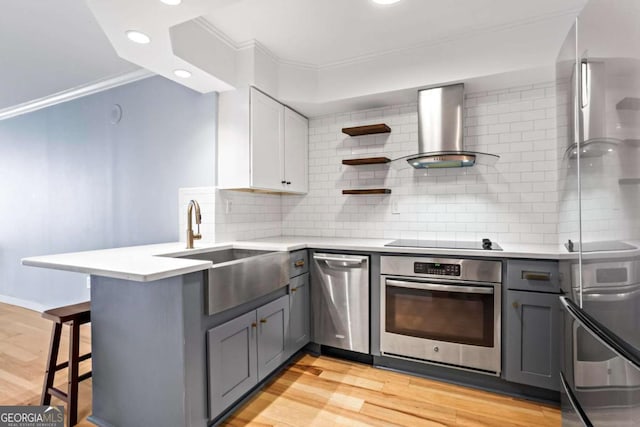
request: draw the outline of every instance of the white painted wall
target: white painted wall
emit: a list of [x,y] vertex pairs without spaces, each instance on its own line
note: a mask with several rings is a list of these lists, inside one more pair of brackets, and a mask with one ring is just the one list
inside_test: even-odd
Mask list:
[[[39,309],[86,300],[89,294],[84,275],[22,266],[19,259],[30,256],[171,241],[177,241],[178,203],[176,196],[179,187],[213,185],[215,174],[216,94],[202,95],[160,77],[155,77],[0,122],[0,299]],[[111,125],[111,107],[118,103],[123,109],[122,121]]]

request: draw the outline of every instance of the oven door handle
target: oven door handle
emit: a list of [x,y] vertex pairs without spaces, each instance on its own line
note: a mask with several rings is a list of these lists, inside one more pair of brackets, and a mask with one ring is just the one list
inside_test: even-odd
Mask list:
[[494,289],[490,286],[472,286],[458,285],[440,284],[420,282],[413,282],[387,279],[385,284],[392,286],[411,289],[428,290],[449,292],[453,292],[475,294],[494,294]]

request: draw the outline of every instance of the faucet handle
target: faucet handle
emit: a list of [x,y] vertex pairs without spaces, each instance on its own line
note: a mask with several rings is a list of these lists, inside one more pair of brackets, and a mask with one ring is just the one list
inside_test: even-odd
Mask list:
[[197,229],[197,232],[193,234],[193,239],[195,240],[199,240],[203,237],[202,236],[200,232],[200,224],[198,224],[196,225]]

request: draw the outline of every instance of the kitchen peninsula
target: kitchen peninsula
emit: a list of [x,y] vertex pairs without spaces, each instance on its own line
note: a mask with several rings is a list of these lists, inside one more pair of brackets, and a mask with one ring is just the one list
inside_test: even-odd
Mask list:
[[[306,254],[306,249],[321,249],[325,251],[348,251],[373,254],[378,265],[380,255],[401,254],[495,258],[499,259],[514,258],[555,260],[573,256],[552,245],[528,245],[502,244],[503,251],[448,249],[401,248],[385,246],[391,240],[308,237],[276,237],[251,241],[196,245],[195,249],[184,249],[184,243],[173,243],[24,258],[23,265],[78,272],[91,275],[93,368],[93,390],[94,402],[91,420],[98,425],[203,425],[216,419],[251,387],[232,390],[229,397],[214,388],[218,385],[209,378],[216,372],[211,357],[216,328],[248,316],[252,318],[248,325],[252,326],[274,314],[286,332],[289,312],[283,309],[283,303],[292,293],[288,278],[283,285],[240,305],[211,314],[207,309],[210,300],[207,271],[214,265],[202,255],[223,251],[261,251],[287,254]],[[264,363],[265,369],[253,383],[258,384],[281,366],[302,347],[291,347],[287,337],[276,334],[271,336],[278,344],[273,346],[273,357]],[[372,270],[372,286],[375,290],[379,284],[379,265]],[[233,372],[232,366],[228,375],[243,378],[244,373]],[[234,356],[240,360],[244,355],[241,350]],[[254,332],[248,327],[245,338]],[[379,314],[372,314],[372,318],[379,319]]]

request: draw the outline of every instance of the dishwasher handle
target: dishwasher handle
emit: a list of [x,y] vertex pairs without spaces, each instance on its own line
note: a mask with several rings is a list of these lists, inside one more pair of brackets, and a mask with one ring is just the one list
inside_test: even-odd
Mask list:
[[313,255],[314,259],[319,261],[334,262],[339,262],[344,263],[348,266],[362,265],[364,262],[368,261],[368,257],[364,256],[353,256],[345,257],[333,256],[326,254],[319,254],[317,253]]

